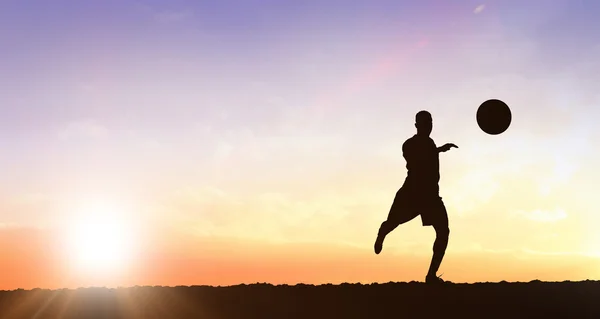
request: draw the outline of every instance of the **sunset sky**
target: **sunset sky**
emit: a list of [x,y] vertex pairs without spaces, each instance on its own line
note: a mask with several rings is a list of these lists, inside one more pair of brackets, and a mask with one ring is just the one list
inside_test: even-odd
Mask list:
[[[433,139],[439,145],[450,142],[460,147],[440,155],[440,191],[449,212],[451,234],[448,249],[440,270],[444,279],[459,282],[600,279],[599,130],[600,108],[600,2],[593,0],[472,1],[322,0],[282,1],[269,0],[209,1],[176,0],[36,1],[0,1],[0,289],[151,285],[225,285],[260,282],[275,284],[408,281],[425,279],[435,233],[416,219],[390,233],[379,256],[372,251],[376,233],[406,175],[401,144],[415,133],[414,115],[423,108],[433,113]],[[489,98],[498,98],[510,105],[514,121],[504,134],[486,135],[475,123],[476,107]],[[103,252],[114,257],[111,264],[101,257]]]

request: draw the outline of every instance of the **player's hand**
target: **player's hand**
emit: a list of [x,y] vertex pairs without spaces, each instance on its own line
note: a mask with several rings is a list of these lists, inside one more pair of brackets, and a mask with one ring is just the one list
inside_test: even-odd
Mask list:
[[458,148],[459,147],[452,143],[447,143],[439,148],[440,152],[445,152],[449,150],[454,147],[454,148]]

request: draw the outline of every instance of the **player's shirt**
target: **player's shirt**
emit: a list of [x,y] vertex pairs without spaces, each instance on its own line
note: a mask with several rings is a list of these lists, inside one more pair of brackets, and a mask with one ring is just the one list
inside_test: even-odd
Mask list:
[[406,167],[408,171],[405,185],[414,190],[421,192],[439,192],[439,181],[440,177],[439,170],[439,155],[436,144],[430,137],[415,135],[404,142],[402,148],[404,157],[407,163]]

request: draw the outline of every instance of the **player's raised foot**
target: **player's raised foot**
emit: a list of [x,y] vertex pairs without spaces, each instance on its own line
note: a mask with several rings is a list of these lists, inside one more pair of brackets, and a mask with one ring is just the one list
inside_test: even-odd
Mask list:
[[374,245],[374,250],[376,254],[379,254],[382,250],[383,243],[385,236],[380,234],[378,234],[377,238]]
[[431,275],[427,275],[426,278],[425,282],[428,284],[436,284],[434,285],[445,284],[449,283],[451,282],[447,282],[442,279],[441,276]]

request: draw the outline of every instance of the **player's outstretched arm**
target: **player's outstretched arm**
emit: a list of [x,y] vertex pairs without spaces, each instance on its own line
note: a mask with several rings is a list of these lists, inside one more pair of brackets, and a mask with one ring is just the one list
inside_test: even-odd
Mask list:
[[446,144],[437,148],[437,151],[440,152],[445,152],[449,150],[454,147],[454,148],[458,148],[459,147],[452,143],[446,143]]

